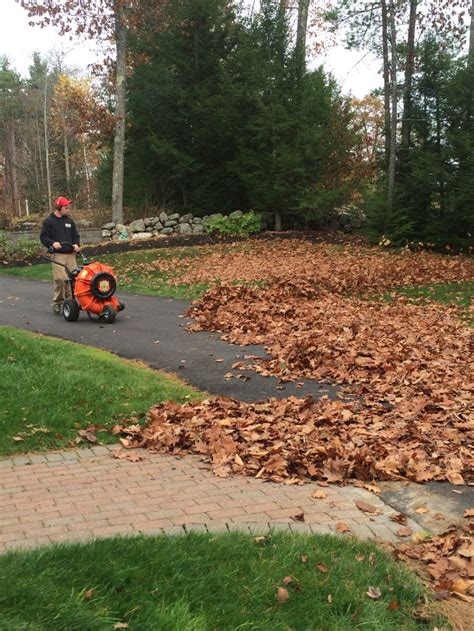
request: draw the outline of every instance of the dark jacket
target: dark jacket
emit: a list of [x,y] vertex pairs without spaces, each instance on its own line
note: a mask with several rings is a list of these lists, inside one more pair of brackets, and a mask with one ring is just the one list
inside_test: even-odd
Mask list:
[[[53,212],[44,220],[40,236],[40,241],[47,249],[55,242],[65,242],[78,245],[80,244],[80,236],[73,220],[67,216],[57,217]],[[61,249],[56,251],[60,253],[64,251]]]

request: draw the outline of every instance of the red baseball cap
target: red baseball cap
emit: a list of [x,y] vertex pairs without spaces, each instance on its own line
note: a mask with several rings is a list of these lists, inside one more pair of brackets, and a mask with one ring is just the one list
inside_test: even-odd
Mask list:
[[66,197],[61,197],[63,196],[56,198],[55,205],[57,207],[63,207],[72,204],[72,201],[67,199]]

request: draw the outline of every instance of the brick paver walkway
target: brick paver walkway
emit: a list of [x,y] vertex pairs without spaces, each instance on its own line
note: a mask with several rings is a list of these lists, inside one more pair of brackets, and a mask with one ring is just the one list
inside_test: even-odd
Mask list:
[[[396,539],[399,525],[388,518],[394,511],[373,494],[352,486],[322,488],[316,484],[293,486],[270,483],[244,477],[217,478],[198,457],[177,458],[144,452],[144,459],[137,463],[112,458],[109,447],[94,448],[12,458],[0,461],[0,551],[21,547],[34,547],[52,542],[77,541],[120,534],[156,533],[175,534],[196,530],[209,531],[237,529],[258,533],[274,529],[287,529],[297,532],[335,533],[337,522],[345,522],[354,535],[364,538]],[[379,508],[382,514],[371,516],[358,509],[354,503],[361,499]],[[311,495],[315,489],[326,492],[327,498],[314,500]],[[407,525],[414,531],[419,530],[417,524],[409,520]],[[295,515],[304,513],[304,522],[292,519]]]

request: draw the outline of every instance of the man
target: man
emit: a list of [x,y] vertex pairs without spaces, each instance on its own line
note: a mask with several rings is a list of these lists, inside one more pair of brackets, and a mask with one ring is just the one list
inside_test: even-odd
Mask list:
[[[65,265],[70,272],[77,267],[75,252],[79,251],[80,236],[74,222],[68,215],[71,201],[64,197],[59,197],[55,202],[55,210],[44,220],[40,236],[41,243],[47,248],[53,247],[55,251],[52,255],[52,259]],[[52,263],[52,267],[54,283],[53,310],[54,314],[61,314],[63,301],[71,297],[71,290],[70,285],[67,281],[68,277],[65,267]],[[62,247],[62,243],[72,244],[74,252],[70,252],[70,247]]]

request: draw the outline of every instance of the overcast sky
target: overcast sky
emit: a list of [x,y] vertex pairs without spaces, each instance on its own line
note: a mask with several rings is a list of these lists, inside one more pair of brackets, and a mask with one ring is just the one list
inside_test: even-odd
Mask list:
[[[81,69],[84,73],[88,72],[87,65],[96,60],[91,44],[86,41],[78,42],[71,41],[65,37],[61,38],[53,28],[29,27],[27,12],[14,0],[0,0],[0,54],[6,55],[10,60],[14,68],[24,76],[27,72],[33,52],[37,51],[45,55],[54,49],[67,51],[66,64]],[[361,52],[346,51],[343,47],[335,47],[330,49],[324,58],[317,60],[336,76],[345,93],[351,93],[358,97],[364,96],[373,89],[381,86],[381,77],[379,73],[379,62]]]

